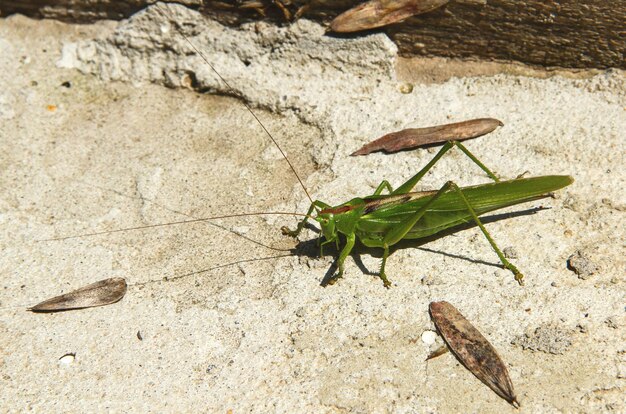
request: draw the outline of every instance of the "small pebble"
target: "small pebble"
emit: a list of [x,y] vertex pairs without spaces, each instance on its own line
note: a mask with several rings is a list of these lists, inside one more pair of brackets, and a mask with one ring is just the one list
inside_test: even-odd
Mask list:
[[412,93],[413,89],[413,85],[409,83],[402,83],[398,85],[398,90],[403,94],[408,94]]
[[519,255],[517,251],[514,247],[507,247],[503,249],[503,253],[506,258],[509,259],[518,259],[519,257]]
[[188,73],[186,73],[181,76],[180,81],[180,85],[185,88],[190,89],[192,89],[194,85],[195,81],[194,82],[194,77]]
[[422,333],[421,338],[424,344],[428,345],[429,346],[435,343],[437,337],[437,333],[433,331],[429,330],[427,330]]
[[591,261],[591,260],[585,252],[581,250],[577,250],[574,254],[570,255],[567,260],[567,268],[572,271],[577,275],[579,279],[587,279],[594,274],[599,270],[597,265]]

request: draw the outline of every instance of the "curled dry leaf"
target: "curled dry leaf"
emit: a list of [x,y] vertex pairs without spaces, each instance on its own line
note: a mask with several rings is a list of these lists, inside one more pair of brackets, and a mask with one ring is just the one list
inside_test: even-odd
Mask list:
[[347,33],[375,28],[384,26],[398,22],[412,16],[428,12],[444,5],[450,0],[371,0],[349,10],[336,17],[331,23],[331,30],[335,32]]
[[102,306],[114,303],[122,299],[127,290],[127,285],[125,279],[121,278],[109,278],[97,282],[65,294],[46,300],[28,309],[34,312],[53,312]]
[[437,328],[451,351],[464,366],[486,385],[492,389],[495,393],[518,409],[519,405],[507,369],[494,348],[487,340],[457,309],[448,302],[431,302],[429,307],[432,318]]
[[503,126],[502,122],[496,119],[490,118],[480,118],[461,122],[430,127],[406,129],[385,135],[363,146],[363,147],[351,154],[352,156],[361,155],[365,155],[375,151],[384,151],[388,153],[393,153],[403,150],[441,143],[452,140],[459,141],[480,137],[493,131],[499,126]]

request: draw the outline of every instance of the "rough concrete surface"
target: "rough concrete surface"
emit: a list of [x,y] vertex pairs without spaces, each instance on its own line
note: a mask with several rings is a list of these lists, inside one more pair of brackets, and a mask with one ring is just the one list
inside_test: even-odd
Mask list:
[[[427,313],[429,301],[451,302],[493,343],[508,366],[523,412],[625,412],[626,362],[624,299],[624,145],[626,90],[623,73],[611,70],[583,80],[557,76],[541,79],[503,74],[450,79],[440,84],[414,84],[412,90],[394,75],[395,46],[381,34],[349,40],[326,37],[320,27],[304,20],[282,29],[258,23],[230,31],[179,6],[144,11],[125,22],[75,26],[14,16],[0,21],[0,270],[3,280],[0,299],[1,411],[72,412],[120,411],[149,412],[514,412],[448,354],[425,363],[426,356],[441,344]],[[297,217],[275,216],[237,218],[52,241],[46,239],[223,214],[266,211],[306,211],[309,202],[283,159],[237,98],[197,93],[181,85],[230,95],[171,23],[175,21],[270,129],[302,176],[311,196],[335,205],[357,195],[368,195],[383,178],[397,186],[433,157],[433,149],[349,158],[363,143],[391,131],[489,116],[502,120],[505,126],[466,145],[500,176],[570,174],[576,181],[553,197],[502,211],[522,213],[486,224],[498,244],[518,257],[513,261],[525,274],[526,286],[518,287],[476,227],[422,244],[404,243],[389,258],[387,270],[394,286],[386,290],[376,276],[382,252],[360,248],[346,262],[346,276],[330,287],[319,286],[332,269],[333,249],[317,259],[314,231],[303,232],[296,251],[276,251],[260,245],[289,250],[297,244],[279,233],[280,225],[295,226]],[[34,314],[25,310],[39,301],[108,277],[126,277],[130,289],[123,300],[111,306],[53,314]],[[458,151],[448,154],[419,185],[431,190],[450,180],[465,185],[487,182],[485,175]],[[567,267],[568,257],[581,251],[598,269],[584,280]]]

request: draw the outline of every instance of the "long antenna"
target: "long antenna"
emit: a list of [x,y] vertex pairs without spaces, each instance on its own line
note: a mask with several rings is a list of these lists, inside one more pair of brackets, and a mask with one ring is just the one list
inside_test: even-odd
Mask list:
[[[231,229],[215,223],[212,223],[210,218],[204,217],[195,217],[181,211],[174,209],[168,207],[158,203],[153,199],[143,196],[139,198],[144,202],[149,202],[157,207],[179,215],[186,216],[189,220],[198,219],[207,219],[206,223],[220,229],[234,234],[248,241],[268,249],[278,251],[292,251],[289,249],[277,248],[263,243],[259,241],[246,236]],[[81,180],[77,181],[86,185],[94,187],[104,191],[108,191],[120,196],[135,200],[137,197],[128,195],[116,190],[114,190]],[[293,213],[293,215],[300,215],[297,213]],[[237,215],[242,213],[233,213]],[[59,236],[56,238],[60,238],[63,236]],[[166,226],[168,223],[164,223]]]
[[257,212],[255,213],[241,213],[193,219],[164,223],[158,223],[154,224],[130,227],[112,230],[95,232],[91,233],[76,235],[64,236],[53,238],[37,240],[38,242],[57,241],[95,236],[135,230],[139,230],[151,228],[185,224],[203,222],[213,220],[237,217],[268,215],[274,215],[307,216],[304,214],[289,212]]
[[[313,203],[313,200],[308,192],[296,170],[283,151],[279,144],[253,111],[243,98],[241,102],[253,117],[274,144],[278,149],[286,161],[293,172],[304,191],[309,200]],[[214,67],[204,55],[189,39],[180,28],[178,31],[180,34],[191,47],[202,59],[206,63],[233,95],[240,96],[230,84],[226,80]],[[157,2],[155,4],[162,15],[167,19],[169,19],[168,15],[161,8],[160,4]],[[179,26],[174,21],[175,27]]]
[[[141,286],[154,283],[169,282],[196,275],[202,274],[210,271],[227,267],[240,264],[259,261],[264,260],[268,260],[280,258],[285,257],[291,257],[293,254],[281,254],[281,255],[261,257],[240,260],[215,266],[201,270],[173,276],[169,277],[165,277],[160,279],[133,283],[128,285],[129,287],[134,286]],[[289,251],[287,248],[285,251]]]

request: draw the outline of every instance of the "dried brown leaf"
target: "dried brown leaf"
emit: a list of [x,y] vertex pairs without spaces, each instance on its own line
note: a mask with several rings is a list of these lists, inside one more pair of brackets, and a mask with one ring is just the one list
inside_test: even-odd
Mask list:
[[480,137],[493,131],[499,126],[503,126],[502,122],[496,119],[490,118],[480,118],[471,120],[455,123],[423,128],[416,128],[406,129],[385,135],[363,146],[363,147],[351,154],[352,156],[361,155],[365,155],[375,151],[384,151],[388,153],[392,153],[403,150],[441,143],[452,140],[459,141]]
[[344,33],[365,30],[388,25],[405,19],[411,16],[428,12],[444,5],[450,0],[371,0],[349,10],[336,17],[331,23],[331,30],[335,32],[340,32]]
[[449,348],[445,345],[442,345],[434,351],[430,353],[426,359],[426,361],[433,359],[445,354],[445,353],[449,352]]
[[70,292],[44,301],[28,309],[34,312],[53,312],[102,306],[114,303],[122,299],[127,290],[127,285],[125,279],[121,278],[108,278]]
[[431,302],[429,307],[432,318],[437,328],[451,351],[464,366],[498,395],[518,409],[519,405],[507,369],[494,348],[487,340],[457,309],[448,302]]

